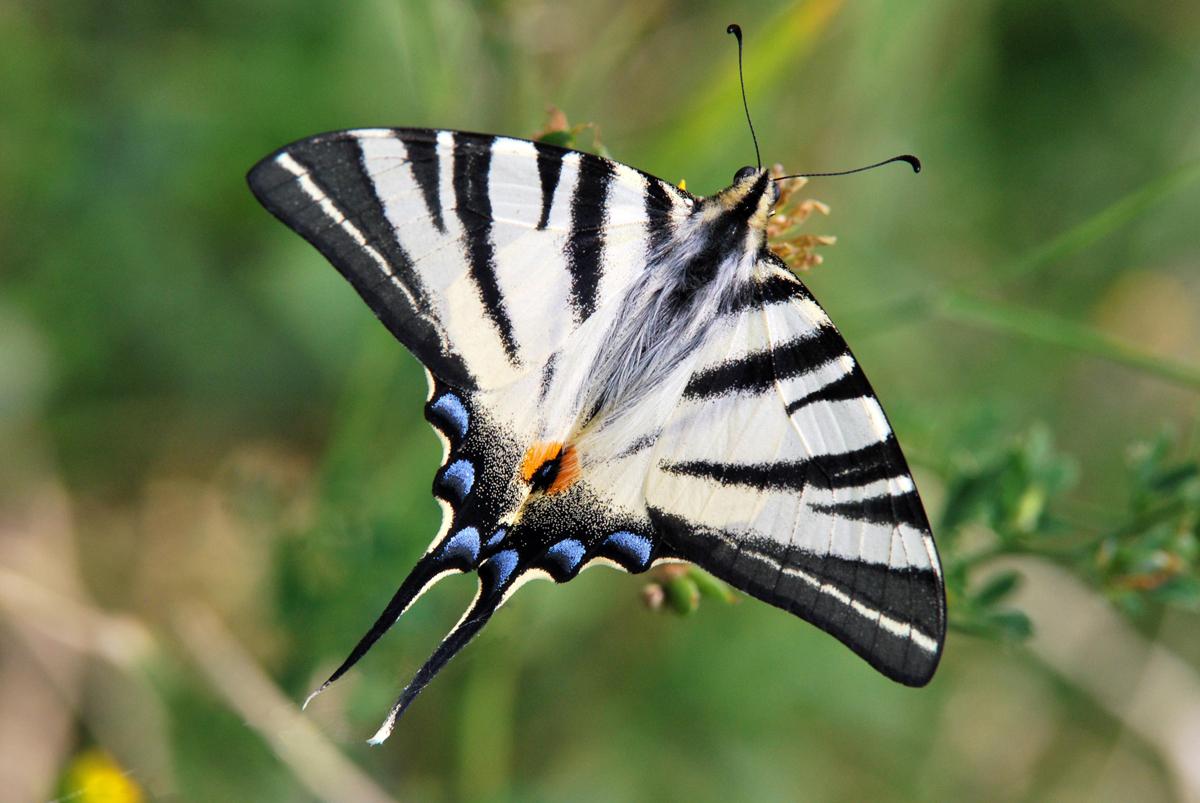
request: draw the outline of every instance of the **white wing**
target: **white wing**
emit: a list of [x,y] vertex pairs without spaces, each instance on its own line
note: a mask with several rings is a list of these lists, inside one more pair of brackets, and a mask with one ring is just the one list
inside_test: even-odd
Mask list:
[[839,333],[802,284],[772,258],[761,261],[757,294],[727,322],[728,335],[711,340],[655,447],[645,496],[660,539],[682,556],[753,595],[799,615],[832,633],[887,675],[910,685],[924,685],[935,670],[944,637],[945,615],[940,567],[928,523],[902,453],[874,394]]

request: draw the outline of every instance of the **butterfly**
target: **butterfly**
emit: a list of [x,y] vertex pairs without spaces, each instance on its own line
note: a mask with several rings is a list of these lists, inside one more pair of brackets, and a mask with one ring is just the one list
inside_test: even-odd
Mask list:
[[268,210],[314,245],[346,278],[381,321],[426,368],[429,392],[424,414],[444,443],[444,459],[432,487],[443,509],[442,527],[375,622],[315,696],[354,665],[428,587],[451,572],[477,572],[479,589],[472,605],[402,692],[372,742],[382,742],[410,703],[523,582],[538,576],[565,583],[587,567],[603,563],[636,574],[662,562],[690,562],[750,595],[800,616],[838,638],[887,677],[915,687],[929,682],[941,656],[946,621],[942,575],[930,526],[896,437],[859,365],[825,312],[800,280],[767,247],[765,228],[779,191],[763,168],[743,167],[728,188],[706,198],[607,158],[539,142],[462,131],[389,128],[340,131],[300,140],[263,159],[247,175],[251,190]]

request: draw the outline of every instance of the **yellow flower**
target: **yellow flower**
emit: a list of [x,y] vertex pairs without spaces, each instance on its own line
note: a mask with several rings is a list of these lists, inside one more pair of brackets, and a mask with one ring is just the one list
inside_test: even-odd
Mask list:
[[104,751],[93,748],[80,753],[72,762],[66,773],[64,797],[78,803],[142,803],[144,797],[141,789],[120,766]]

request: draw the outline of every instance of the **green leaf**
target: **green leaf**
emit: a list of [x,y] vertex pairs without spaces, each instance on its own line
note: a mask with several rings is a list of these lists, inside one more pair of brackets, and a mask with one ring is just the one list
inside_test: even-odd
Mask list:
[[985,608],[994,605],[1012,593],[1019,585],[1022,579],[1020,574],[1014,570],[1007,570],[991,576],[984,585],[973,597],[973,602],[980,607]]
[[1026,614],[1020,611],[1010,609],[995,612],[989,615],[986,620],[987,624],[992,627],[1000,638],[1011,641],[1023,641],[1029,638],[1033,632],[1033,627],[1031,621]]

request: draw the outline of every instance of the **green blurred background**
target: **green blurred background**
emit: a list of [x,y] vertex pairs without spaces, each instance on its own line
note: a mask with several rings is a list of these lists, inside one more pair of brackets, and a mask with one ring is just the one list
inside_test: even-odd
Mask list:
[[[216,800],[399,799],[420,800],[1200,800],[1200,681],[1194,428],[1200,384],[1200,6],[1195,3],[821,0],[800,2],[461,0],[102,2],[0,3],[0,784],[2,797]],[[926,162],[920,177],[897,167],[805,187],[834,210],[809,228],[839,238],[806,280],[844,330],[899,430],[952,569],[952,630],[938,677],[923,691],[894,686],[820,631],[756,601],[705,604],[690,618],[648,611],[639,600],[646,579],[597,570],[566,586],[529,585],[415,703],[385,747],[365,745],[393,698],[470,600],[472,580],[451,578],[423,598],[360,666],[300,716],[294,705],[342,659],[429,540],[439,520],[428,490],[440,448],[420,415],[426,387],[418,367],[318,254],[258,207],[243,183],[247,167],[276,146],[325,129],[392,125],[446,127],[531,136],[551,104],[600,127],[613,157],[708,194],[754,157],[739,102],[732,20],[747,32],[746,81],[765,159],[793,170],[837,170],[910,150]]]

